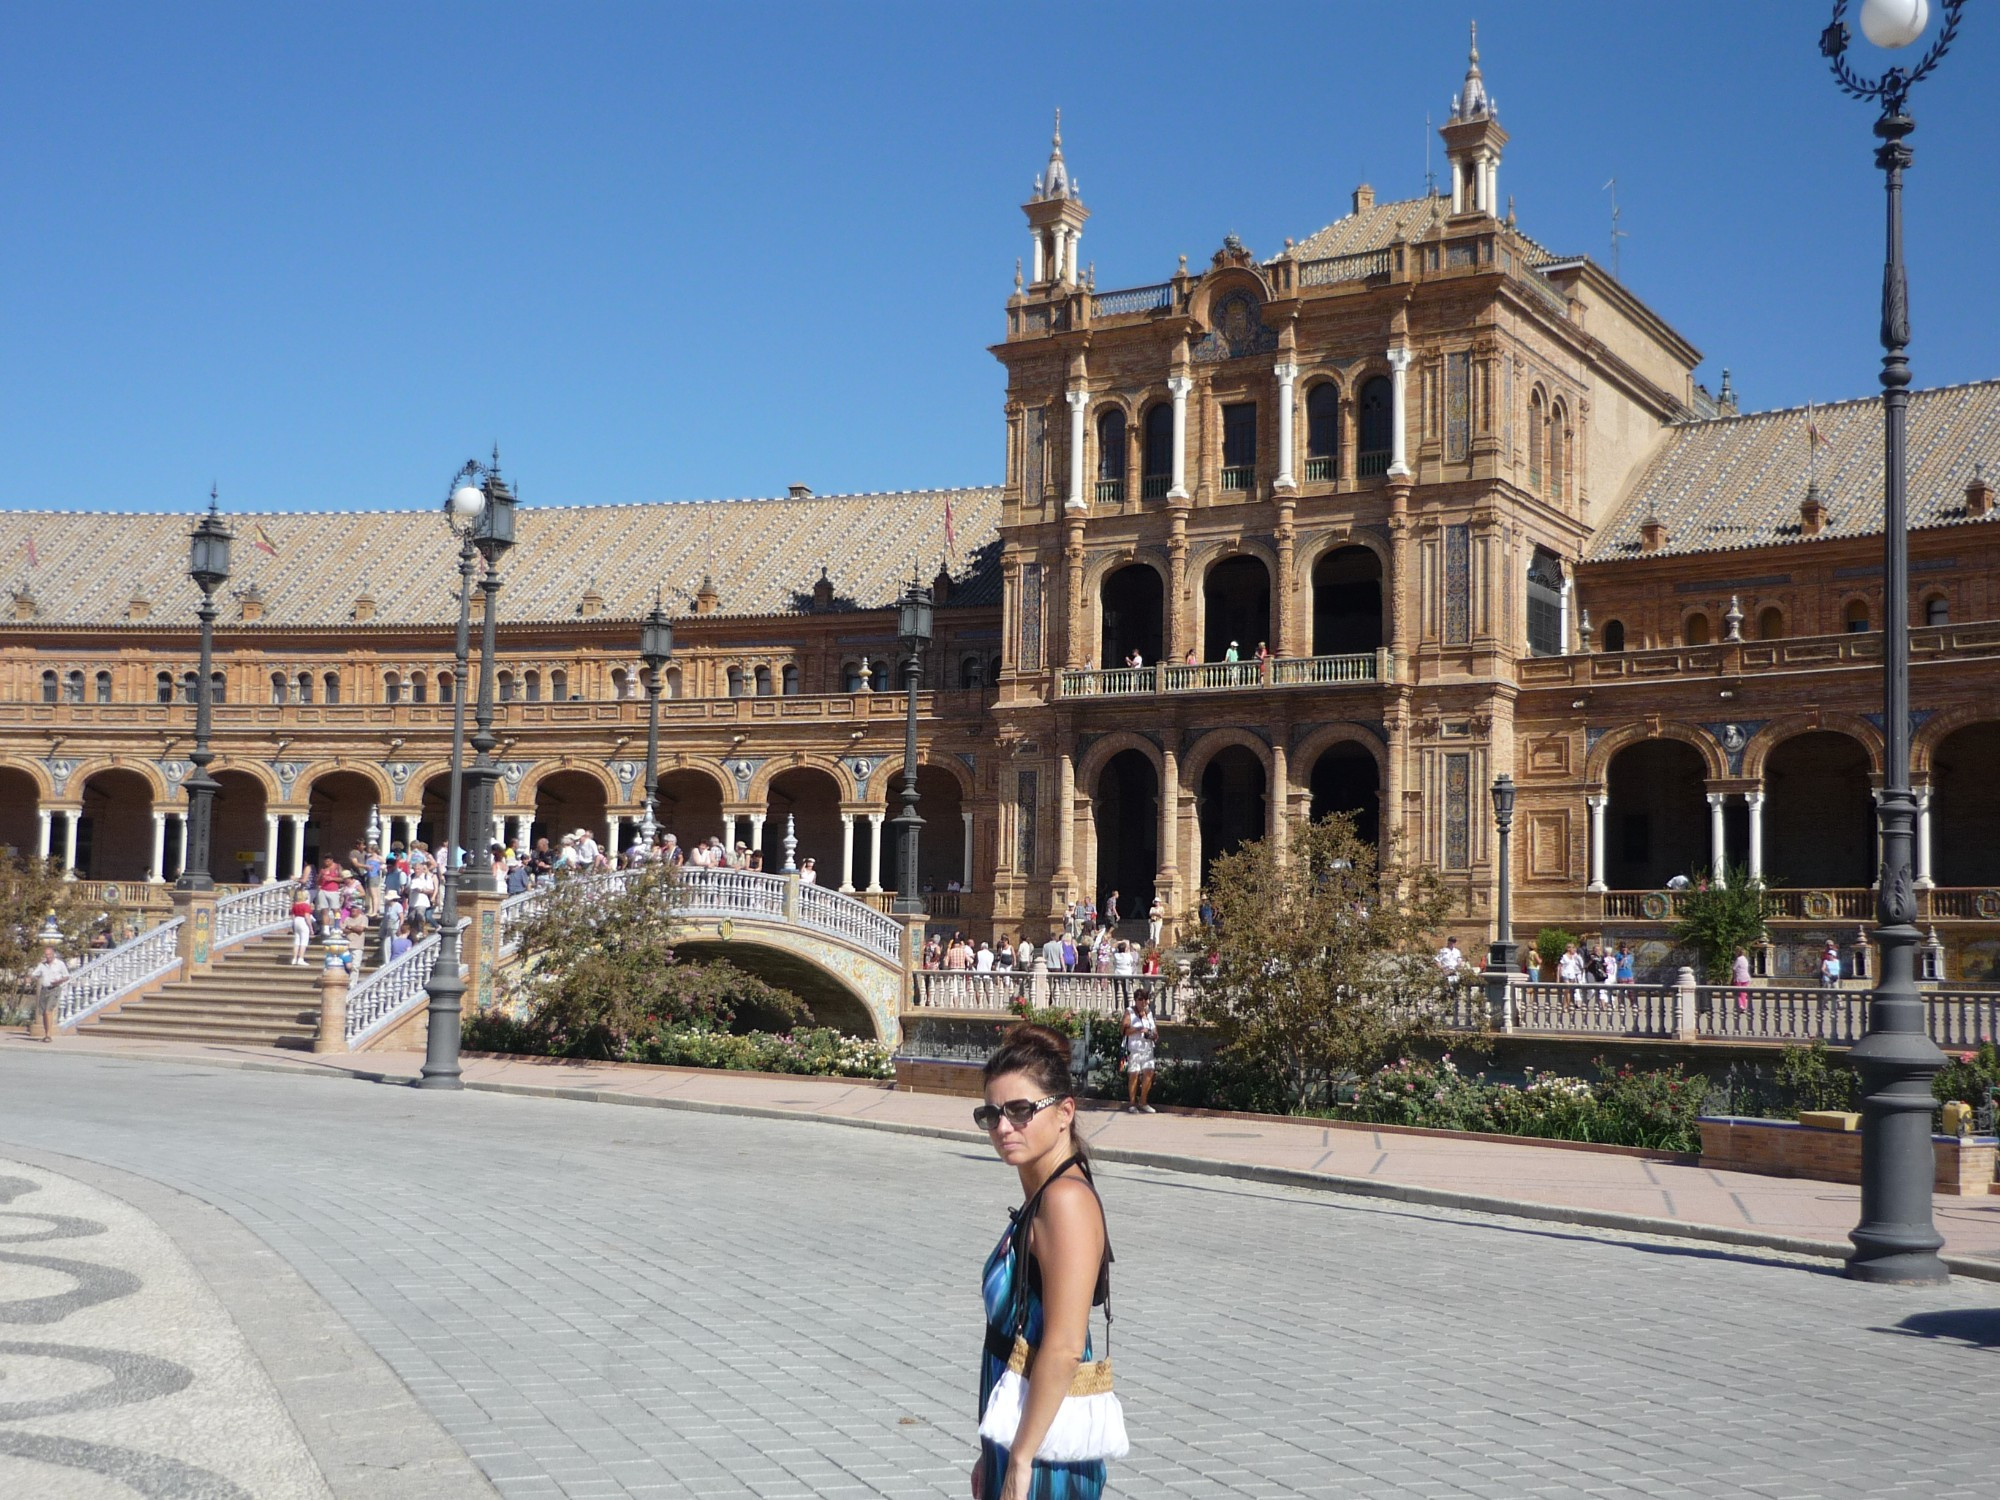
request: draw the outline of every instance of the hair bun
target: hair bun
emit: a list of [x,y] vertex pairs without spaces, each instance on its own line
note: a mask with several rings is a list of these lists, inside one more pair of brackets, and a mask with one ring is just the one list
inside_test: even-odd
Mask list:
[[1061,1033],[1046,1025],[1023,1022],[1009,1029],[1004,1036],[1006,1042],[1024,1049],[1031,1048],[1059,1060],[1067,1067],[1071,1052],[1070,1040]]

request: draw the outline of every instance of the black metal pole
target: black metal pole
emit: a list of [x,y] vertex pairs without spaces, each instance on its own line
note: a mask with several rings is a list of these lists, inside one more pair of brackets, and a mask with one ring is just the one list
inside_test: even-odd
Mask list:
[[463,1088],[459,1063],[463,982],[460,973],[457,900],[458,878],[451,853],[459,843],[464,774],[466,680],[469,662],[469,614],[476,555],[469,531],[462,539],[460,554],[460,608],[456,634],[453,730],[448,799],[447,848],[442,879],[439,949],[426,990],[428,995],[426,1055],[417,1087],[439,1089]]
[[500,773],[492,755],[499,741],[492,730],[495,668],[497,597],[501,587],[496,555],[489,555],[480,585],[484,595],[479,686],[475,730],[471,743],[477,754],[467,773],[467,834],[469,867],[464,874],[463,890],[497,895],[500,888],[494,877],[488,850],[491,843],[495,789]]
[[660,682],[660,669],[648,666],[646,688],[648,696],[648,729],[643,824],[643,838],[650,849],[657,831],[656,804]]
[[204,893],[214,888],[210,867],[212,805],[220,784],[206,771],[214,756],[211,750],[211,689],[213,626],[217,614],[211,587],[204,585],[198,612],[200,623],[199,667],[195,689],[195,745],[189,757],[194,769],[183,784],[188,800],[187,836],[182,868],[174,889]]
[[918,877],[920,831],[924,821],[918,813],[917,764],[917,696],[921,670],[919,650],[911,650],[905,666],[906,707],[905,765],[901,793],[902,809],[897,818],[901,867],[894,912],[901,915],[923,914],[926,908]]
[[1915,123],[1902,108],[1888,108],[1874,127],[1883,142],[1875,157],[1887,180],[1887,245],[1881,323],[1885,477],[1884,508],[1884,780],[1879,813],[1881,860],[1878,888],[1879,979],[1870,1004],[1868,1032],[1849,1054],[1861,1081],[1863,1114],[1861,1219],[1850,1235],[1855,1248],[1846,1270],[1854,1279],[1900,1283],[1945,1281],[1949,1275],[1937,1253],[1943,1244],[1933,1214],[1932,1082],[1944,1059],[1928,1035],[1925,1004],[1916,986],[1916,953],[1922,939],[1917,925],[1911,858],[1917,805],[1910,784],[1906,447],[1910,336],[1902,228],[1902,175],[1914,158],[1906,140]]

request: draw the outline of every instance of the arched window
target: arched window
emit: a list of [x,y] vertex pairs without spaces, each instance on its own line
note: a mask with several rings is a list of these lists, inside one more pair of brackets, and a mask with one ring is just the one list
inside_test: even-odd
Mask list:
[[1565,429],[1567,418],[1566,408],[1558,401],[1552,406],[1548,432],[1547,493],[1551,499],[1560,502],[1567,498],[1566,469],[1567,446]]
[[744,673],[739,665],[730,665],[726,670],[726,686],[727,696],[734,698],[744,696]]
[[1850,633],[1858,633],[1867,632],[1870,628],[1869,608],[1866,601],[1857,599],[1846,604],[1843,615],[1843,622],[1845,630]]
[[512,670],[500,670],[496,675],[497,701],[504,703],[516,701],[516,680]]
[[850,661],[843,664],[842,672],[845,692],[856,693],[864,690],[866,684],[860,666],[857,662]]
[[1696,612],[1687,616],[1683,622],[1682,633],[1682,643],[1688,647],[1705,646],[1711,642],[1711,624],[1705,613]]
[[680,699],[683,694],[682,672],[680,666],[669,666],[665,673],[664,696],[670,699]]
[[1393,435],[1394,403],[1392,382],[1386,377],[1376,375],[1362,385],[1358,400],[1358,435],[1356,465],[1357,477],[1386,475],[1393,453]]
[[566,669],[552,669],[550,676],[550,694],[552,701],[562,702],[568,700],[568,683]]
[[84,675],[81,670],[71,670],[66,676],[64,682],[64,701],[81,705],[84,701]]
[[198,673],[190,671],[182,675],[180,686],[182,701],[188,704],[196,704],[200,679]]
[[227,699],[226,675],[220,671],[211,673],[210,686],[210,702],[216,704],[226,703]]
[[290,695],[290,683],[288,677],[281,672],[271,674],[270,683],[271,693],[270,702],[274,705],[285,705]]
[[1949,623],[1949,607],[1947,595],[1937,593],[1928,597],[1924,604],[1924,623],[1928,626],[1942,626]]
[[324,703],[336,705],[341,702],[340,683],[339,674],[330,672],[324,675]]
[[[308,705],[313,702],[313,676],[309,673],[299,673],[297,679],[297,703]],[[329,703],[338,702],[337,677],[328,674],[328,691],[325,701]]]
[[966,657],[962,662],[960,674],[961,678],[960,685],[962,689],[977,690],[984,686],[984,672],[982,659],[975,655]]
[[440,671],[437,678],[438,700],[440,704],[452,704],[455,700],[455,675],[449,671]]
[[755,691],[757,696],[771,696],[774,692],[774,681],[769,665],[758,665],[754,672]]
[[[161,704],[171,704],[174,696],[174,679],[171,673],[162,670],[156,677],[156,701]],[[47,673],[45,677],[45,701],[54,702],[54,673]]]
[[1221,411],[1223,432],[1223,465],[1220,483],[1224,491],[1248,491],[1253,488],[1257,454],[1257,406],[1251,402],[1224,404]]
[[781,669],[781,693],[785,696],[797,696],[800,692],[800,674],[797,664],[787,663]]
[[95,677],[96,702],[100,704],[110,704],[113,700],[112,674],[108,671],[99,671]]
[[877,692],[886,692],[892,687],[889,665],[886,661],[878,660],[872,663],[871,674],[871,688]]
[[45,670],[42,674],[42,702],[46,704],[56,704],[60,698],[60,685],[58,673],[53,670]]
[[1616,619],[1606,622],[1600,633],[1601,649],[1607,653],[1619,653],[1625,651],[1625,628],[1622,622]]
[[1307,395],[1307,454],[1304,477],[1307,482],[1332,482],[1338,478],[1339,426],[1339,389],[1329,381],[1312,386]]
[[420,670],[411,673],[408,682],[410,701],[415,704],[425,704],[428,700],[428,682],[426,674]]
[[1115,504],[1124,502],[1127,459],[1127,425],[1123,409],[1112,407],[1101,414],[1097,424],[1098,459],[1096,499],[1101,503]]
[[525,701],[532,702],[539,702],[541,698],[542,682],[539,670],[529,669],[523,675],[522,682]]
[[630,684],[627,672],[622,668],[613,668],[609,674],[614,700],[624,700],[630,696]]
[[1566,646],[1564,612],[1565,578],[1560,558],[1538,547],[1531,556],[1528,572],[1527,599],[1527,629],[1529,652],[1536,656],[1564,655]]
[[403,685],[399,674],[391,670],[384,675],[384,702],[391,705],[400,704],[403,700]]
[[1157,402],[1144,413],[1143,440],[1142,499],[1164,498],[1172,482],[1173,462],[1173,410],[1169,402]]
[[1548,426],[1545,407],[1541,393],[1538,389],[1530,395],[1528,414],[1528,484],[1531,491],[1538,495],[1543,493],[1545,470],[1545,443]]
[[1784,617],[1781,609],[1776,606],[1768,606],[1761,610],[1758,617],[1758,638],[1762,640],[1774,640],[1784,637]]

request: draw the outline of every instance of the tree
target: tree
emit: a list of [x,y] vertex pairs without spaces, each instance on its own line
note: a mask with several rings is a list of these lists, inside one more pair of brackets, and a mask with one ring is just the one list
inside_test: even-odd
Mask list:
[[720,1031],[786,1030],[810,1018],[799,998],[725,962],[685,962],[675,953],[676,943],[685,936],[684,889],[676,868],[654,865],[620,887],[574,877],[560,879],[519,936],[519,963],[503,978],[507,1000],[527,1012],[522,1031],[537,1050],[565,1056],[620,1057],[633,1038],[666,1026],[694,1026]]
[[1743,867],[1727,866],[1722,884],[1712,883],[1705,873],[1691,877],[1690,886],[1681,896],[1681,913],[1672,935],[1677,946],[1695,951],[1708,980],[1714,984],[1728,981],[1736,948],[1748,948],[1764,939],[1771,902],[1764,883],[1752,880]]
[[1297,830],[1285,856],[1261,840],[1216,860],[1209,881],[1219,929],[1217,974],[1192,1005],[1194,1018],[1215,1028],[1218,1056],[1227,1064],[1265,1072],[1289,1110],[1329,1103],[1334,1085],[1369,1073],[1410,1050],[1440,1039],[1454,995],[1430,947],[1447,920],[1452,901],[1434,870],[1398,868],[1381,875],[1374,846],[1358,837],[1351,814],[1335,814]]
[[101,923],[102,913],[99,903],[86,897],[77,882],[64,879],[57,862],[25,858],[0,861],[0,1011],[21,1012],[29,1005],[29,972],[42,958],[45,925],[52,914],[60,937],[55,946],[73,968],[87,958],[91,938]]

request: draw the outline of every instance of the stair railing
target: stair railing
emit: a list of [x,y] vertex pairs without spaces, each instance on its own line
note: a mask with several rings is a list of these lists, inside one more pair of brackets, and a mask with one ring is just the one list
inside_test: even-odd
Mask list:
[[60,1027],[72,1027],[144,986],[179,973],[181,962],[178,952],[179,931],[185,919],[177,916],[82,964],[64,982],[58,1002],[57,1020]]
[[216,953],[266,935],[285,931],[289,926],[298,883],[295,879],[270,883],[222,897],[215,906],[215,935],[210,952]]
[[[364,1043],[393,1025],[429,998],[425,988],[436,966],[440,935],[433,933],[410,947],[404,954],[379,968],[349,988],[346,1007],[345,1034],[348,1050],[356,1050]],[[461,944],[470,919],[460,919],[459,928]],[[461,976],[466,972],[466,965],[460,964]]]

